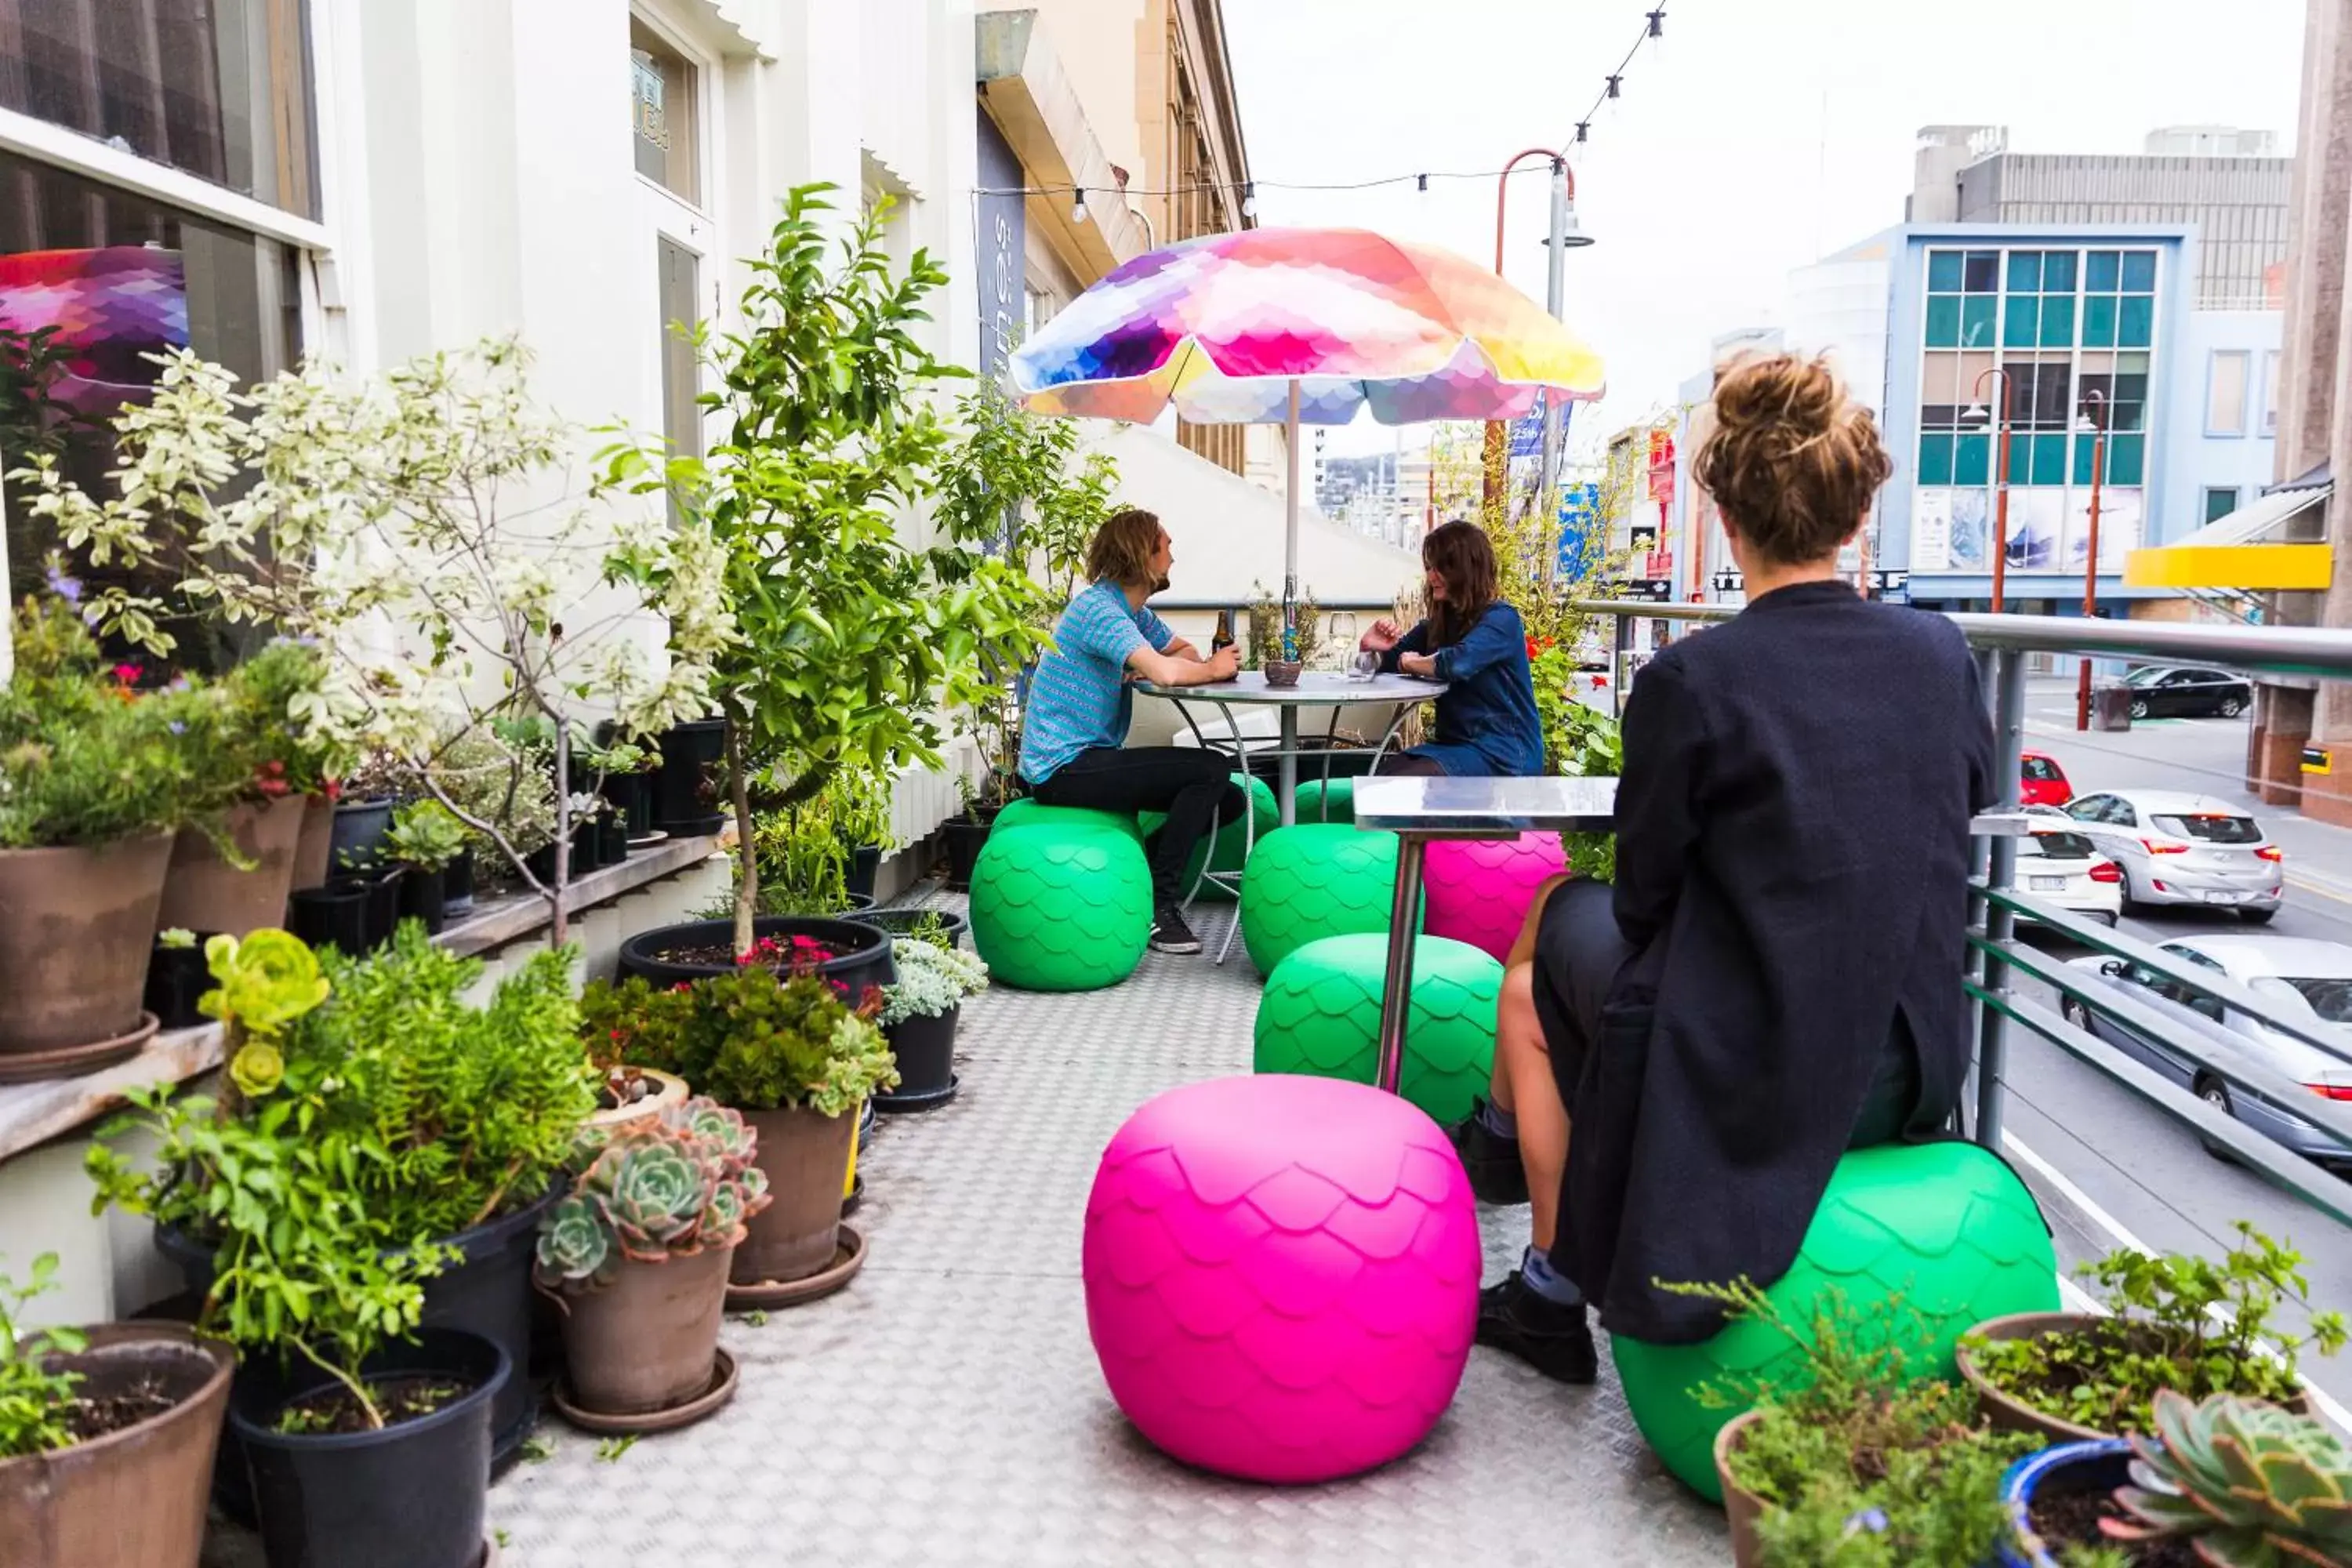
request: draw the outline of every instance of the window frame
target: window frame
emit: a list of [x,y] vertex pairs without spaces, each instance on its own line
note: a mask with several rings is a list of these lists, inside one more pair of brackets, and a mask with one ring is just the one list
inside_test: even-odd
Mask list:
[[[2212,439],[2243,439],[2252,433],[2253,422],[2249,416],[2249,404],[2253,393],[2252,379],[2254,373],[2253,350],[2241,349],[2215,349],[2209,352],[2206,370],[2203,422],[2205,437]],[[2233,408],[2227,421],[2216,423],[2216,398],[2221,388],[2225,360],[2237,363],[2238,384]]]
[[[713,128],[712,100],[718,86],[720,61],[653,5],[634,3],[626,9],[630,22],[642,26],[681,58],[694,72],[690,115],[695,195],[690,198],[635,167],[634,132],[630,169],[642,186],[676,206],[681,213],[706,225],[713,223],[711,194],[717,187],[719,174]],[[698,249],[701,237],[689,229],[683,233],[666,228],[672,238]]]
[[[2236,486],[2204,486],[2200,490],[2202,526],[2210,526],[2240,510],[2242,488]],[[2218,512],[2214,510],[2213,499],[2218,496],[2226,496],[2229,503]]]

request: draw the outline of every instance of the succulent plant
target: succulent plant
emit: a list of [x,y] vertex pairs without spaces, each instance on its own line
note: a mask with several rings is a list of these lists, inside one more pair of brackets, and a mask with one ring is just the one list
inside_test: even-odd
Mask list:
[[2156,1437],[2133,1437],[2132,1483],[2115,1494],[2129,1519],[2103,1521],[2103,1531],[2119,1541],[2144,1542],[2167,1537],[2191,1538],[2201,1559],[2218,1568],[2287,1568],[2295,1563],[2352,1563],[2352,1452],[2322,1423],[2263,1402],[2221,1394],[2199,1404],[2168,1390],[2154,1399]]
[[733,1110],[701,1097],[668,1110],[653,1123],[625,1128],[583,1145],[574,1191],[551,1207],[540,1225],[536,1272],[542,1286],[587,1289],[608,1283],[625,1261],[660,1262],[740,1241],[742,1224],[770,1202],[764,1174],[750,1166],[757,1150],[757,1133]]

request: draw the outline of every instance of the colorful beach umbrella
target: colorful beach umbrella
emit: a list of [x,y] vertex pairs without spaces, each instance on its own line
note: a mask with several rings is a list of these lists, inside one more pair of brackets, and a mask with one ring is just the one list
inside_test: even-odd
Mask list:
[[1013,356],[1012,386],[1027,408],[1042,413],[1153,422],[1170,406],[1191,423],[1286,423],[1289,437],[1286,599],[1296,593],[1299,426],[1348,423],[1366,407],[1381,424],[1517,418],[1535,409],[1539,393],[1570,399],[1597,399],[1604,385],[1601,357],[1496,273],[1438,247],[1391,239],[1363,229],[1274,227],[1203,237],[1161,247],[1122,264],[1054,317]]

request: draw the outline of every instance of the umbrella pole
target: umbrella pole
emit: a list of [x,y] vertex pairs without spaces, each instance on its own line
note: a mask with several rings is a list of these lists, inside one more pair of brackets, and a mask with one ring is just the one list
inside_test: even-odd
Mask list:
[[[1295,632],[1300,500],[1300,384],[1295,376],[1288,383],[1286,422],[1286,551],[1284,630],[1286,638]],[[1281,753],[1278,760],[1278,822],[1286,827],[1295,824],[1298,756],[1298,709],[1287,701],[1278,707]],[[1294,651],[1301,660],[1310,657],[1310,649],[1299,647]]]

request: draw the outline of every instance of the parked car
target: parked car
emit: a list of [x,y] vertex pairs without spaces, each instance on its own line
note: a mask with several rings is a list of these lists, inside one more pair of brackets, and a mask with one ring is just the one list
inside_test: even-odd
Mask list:
[[2269,840],[2253,816],[2214,797],[2176,792],[2123,791],[2081,796],[2064,808],[2083,834],[2117,864],[2123,875],[2122,900],[2126,912],[2140,905],[2191,905],[2234,910],[2248,923],[2263,923],[2274,917],[2283,899],[2283,851]]
[[[2163,945],[2161,951],[2190,966],[2217,971],[2273,1005],[2284,1018],[2341,1045],[2344,1056],[2334,1055],[2133,961],[2094,956],[2073,962],[2164,1017],[2172,1028],[2209,1047],[2216,1061],[2250,1060],[2270,1068],[2329,1100],[2352,1101],[2352,947],[2324,941],[2252,935],[2190,938]],[[2352,1144],[2295,1114],[2295,1110],[2231,1080],[2137,1026],[2098,1014],[2071,997],[2062,1006],[2068,1019],[2276,1142],[2330,1165],[2352,1164]]]
[[2100,854],[2086,836],[2054,826],[2048,827],[2038,826],[2018,840],[2014,886],[2021,891],[2053,903],[2069,912],[2116,925],[2121,913],[2121,872],[2112,861]]
[[2252,705],[2252,686],[2245,679],[2219,669],[2171,666],[2143,666],[2133,668],[2124,679],[2131,692],[2130,713],[2135,720],[2155,717],[2236,717]]
[[2042,752],[2026,751],[2021,757],[2021,803],[2029,805],[2064,806],[2074,798],[2071,784],[2056,761]]

